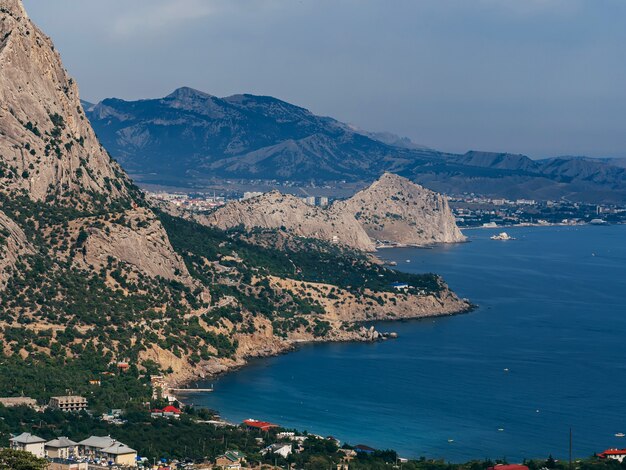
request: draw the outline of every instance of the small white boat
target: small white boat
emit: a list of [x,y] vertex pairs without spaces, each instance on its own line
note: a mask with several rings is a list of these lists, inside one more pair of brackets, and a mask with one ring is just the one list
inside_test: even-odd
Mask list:
[[621,438],[626,437],[626,434],[622,433],[617,433],[616,432],[615,437]]
[[448,439],[449,444],[450,443],[454,442],[454,439]]
[[498,430],[499,432],[503,432],[504,430],[504,428],[499,428]]
[[404,261],[407,263],[410,263],[411,261],[412,260],[408,259]]
[[509,369],[508,368],[504,368],[504,372],[509,372]]

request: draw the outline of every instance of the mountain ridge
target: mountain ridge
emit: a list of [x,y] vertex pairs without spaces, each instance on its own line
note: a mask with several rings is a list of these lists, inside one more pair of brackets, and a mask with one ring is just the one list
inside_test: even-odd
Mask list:
[[210,180],[272,180],[322,184],[342,182],[368,184],[387,172],[394,172],[439,193],[456,194],[471,192],[495,197],[549,199],[567,198],[595,202],[626,202],[626,170],[607,161],[589,161],[574,163],[567,159],[532,160],[526,156],[507,153],[470,151],[462,155],[446,153],[420,146],[392,135],[364,131],[329,117],[317,116],[308,110],[273,97],[242,94],[221,98],[185,86],[164,98],[135,101],[107,99],[89,109],[87,113],[103,143],[128,171],[144,182],[182,187],[200,187]]

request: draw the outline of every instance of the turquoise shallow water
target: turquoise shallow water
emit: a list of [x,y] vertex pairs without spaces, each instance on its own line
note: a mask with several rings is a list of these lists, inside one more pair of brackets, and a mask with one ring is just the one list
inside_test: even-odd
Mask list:
[[375,344],[330,344],[306,346],[291,354],[257,361],[246,368],[218,379],[213,394],[189,395],[188,401],[219,410],[224,418],[234,421],[252,417],[339,438],[344,441],[398,450],[404,456],[438,457],[453,461],[487,457],[520,460],[525,457],[567,456],[569,427],[573,429],[575,456],[583,457],[612,446],[626,447],[626,439],[614,438],[614,433],[626,431],[626,226],[600,227],[575,227],[520,228],[507,230],[518,240],[500,243],[489,239],[494,230],[466,231],[472,243],[429,249],[393,249],[382,252],[383,257],[398,261],[399,270],[441,273],[456,292],[480,305],[479,309],[467,315],[378,325],[380,329],[399,332],[399,339]]

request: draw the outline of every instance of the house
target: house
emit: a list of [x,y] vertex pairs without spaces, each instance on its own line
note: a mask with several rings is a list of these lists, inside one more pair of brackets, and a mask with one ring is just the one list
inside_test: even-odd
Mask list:
[[397,291],[404,291],[408,290],[409,286],[407,283],[399,282],[395,282],[391,284],[391,287],[395,289]]
[[56,409],[67,412],[72,412],[77,411],[86,410],[88,406],[88,402],[86,398],[78,396],[59,396],[50,398],[49,407],[52,409]]
[[39,458],[45,458],[45,439],[33,435],[29,433],[22,433],[22,434],[14,436],[9,440],[11,449],[28,452]]
[[77,455],[78,445],[77,443],[71,440],[66,437],[61,437],[50,441],[45,444],[45,449],[47,457],[54,459],[69,459],[69,458]]
[[104,458],[107,462],[111,462],[116,465],[126,467],[135,467],[137,460],[137,451],[120,442],[115,442],[110,446],[99,451],[100,458]]
[[79,452],[81,456],[90,457],[98,457],[101,450],[111,446],[117,441],[109,436],[103,437],[97,436],[92,436],[88,438],[79,442],[78,444],[79,448]]
[[355,452],[370,455],[377,451],[375,449],[365,445],[359,444],[354,447]]
[[266,455],[270,453],[273,454],[277,454],[283,457],[283,458],[287,458],[293,451],[292,444],[273,444],[260,451],[262,455]]
[[597,455],[601,459],[605,459],[616,460],[622,463],[626,457],[626,449],[608,449],[603,452]]
[[29,407],[35,409],[37,408],[37,404],[36,400],[29,397],[5,397],[0,399],[0,404],[7,408],[23,406]]
[[241,468],[241,464],[245,461],[245,455],[238,451],[229,451],[221,455],[216,458],[215,466],[225,469],[235,470],[239,470]]
[[150,412],[152,417],[171,417],[178,418],[183,412],[178,408],[174,406],[170,405],[162,409],[154,409]]
[[259,421],[254,419],[248,419],[243,422],[249,429],[255,429],[264,431],[268,431],[269,429],[278,427],[278,425],[263,421]]
[[72,460],[53,458],[55,459],[48,459],[48,465],[47,470],[88,470],[88,462],[79,462]]

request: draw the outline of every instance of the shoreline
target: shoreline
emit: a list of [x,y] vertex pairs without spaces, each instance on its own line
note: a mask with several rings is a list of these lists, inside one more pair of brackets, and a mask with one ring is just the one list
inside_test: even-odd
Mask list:
[[549,228],[550,227],[573,227],[596,226],[614,226],[625,225],[625,223],[615,223],[593,224],[586,222],[581,223],[572,224],[562,223],[524,223],[520,224],[498,225],[494,227],[476,226],[465,226],[459,227],[461,231],[467,230],[471,230],[488,229],[496,230],[504,228],[508,228],[543,227]]

